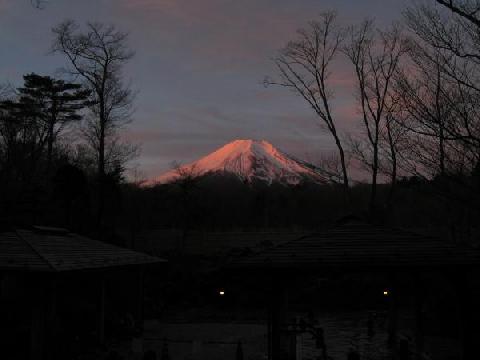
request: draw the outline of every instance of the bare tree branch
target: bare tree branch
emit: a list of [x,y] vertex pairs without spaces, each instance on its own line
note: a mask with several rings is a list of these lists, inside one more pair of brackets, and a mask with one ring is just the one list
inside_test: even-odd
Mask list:
[[274,85],[290,89],[306,101],[320,120],[320,124],[324,126],[334,139],[338,152],[342,169],[342,181],[345,188],[346,200],[349,204],[349,180],[345,154],[343,146],[331,108],[331,98],[333,93],[328,82],[331,65],[339,51],[344,39],[344,31],[336,25],[336,14],[332,12],[321,13],[319,20],[310,22],[306,28],[297,31],[297,38],[286,45],[273,60],[277,70],[278,78],[274,79],[267,76],[264,82],[265,86]]

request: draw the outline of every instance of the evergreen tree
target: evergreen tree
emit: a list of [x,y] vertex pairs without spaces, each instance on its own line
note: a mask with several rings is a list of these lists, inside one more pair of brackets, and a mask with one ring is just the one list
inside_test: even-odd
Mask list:
[[45,135],[45,139],[47,147],[47,166],[50,167],[52,160],[53,146],[58,136],[65,127],[67,125],[72,122],[81,120],[80,111],[89,104],[89,99],[90,91],[85,89],[79,84],[67,82],[47,76],[43,76],[32,73],[24,76],[24,87],[18,89],[21,96],[19,102],[24,105],[24,109],[31,112],[31,116],[38,119],[40,123],[40,127]]

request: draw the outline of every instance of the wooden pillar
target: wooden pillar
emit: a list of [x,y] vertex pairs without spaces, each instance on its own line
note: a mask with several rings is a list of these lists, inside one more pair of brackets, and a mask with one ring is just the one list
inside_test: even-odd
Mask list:
[[99,277],[98,291],[97,316],[97,335],[99,343],[103,344],[105,340],[105,299],[106,295],[105,282],[105,276],[102,272]]
[[397,280],[397,276],[394,272],[389,275],[389,302],[388,325],[388,342],[390,346],[395,346],[397,341],[398,321],[398,297]]
[[415,314],[415,357],[417,360],[421,360],[424,349],[424,340],[423,317],[423,307],[425,295],[425,291],[424,284],[421,279],[421,274],[416,274],[415,277]]

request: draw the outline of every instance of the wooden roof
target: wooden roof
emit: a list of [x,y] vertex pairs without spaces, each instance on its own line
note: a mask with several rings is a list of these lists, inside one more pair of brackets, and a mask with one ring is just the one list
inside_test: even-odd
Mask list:
[[162,254],[163,252],[180,249],[187,254],[198,255],[203,255],[222,256],[235,251],[262,249],[270,245],[274,245],[297,239],[310,233],[306,231],[279,230],[271,231],[213,231],[209,232],[191,230],[185,235],[183,231],[175,229],[159,229],[147,230],[136,237],[140,248],[147,249],[150,254]]
[[350,221],[346,223],[321,232],[296,239],[244,258],[239,258],[231,263],[230,268],[282,268],[286,269],[319,268],[358,268],[407,267],[432,267],[443,266],[480,265],[480,249],[464,246],[458,246],[433,237],[425,236],[402,230],[371,225],[360,221]]
[[120,266],[147,264],[164,262],[165,260],[88,238],[60,229],[41,227],[36,227],[32,230],[13,230],[0,233],[0,270],[32,271],[39,272],[56,272],[97,269]]

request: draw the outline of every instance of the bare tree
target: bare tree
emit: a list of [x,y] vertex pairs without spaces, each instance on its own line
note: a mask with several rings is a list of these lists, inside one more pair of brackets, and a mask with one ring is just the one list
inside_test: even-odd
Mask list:
[[338,152],[342,169],[342,179],[345,191],[346,203],[350,203],[349,179],[345,152],[337,126],[336,122],[332,113],[331,102],[333,92],[328,81],[331,70],[332,63],[339,51],[344,38],[344,31],[335,24],[336,18],[336,12],[325,12],[320,15],[320,19],[309,23],[307,27],[297,31],[298,36],[296,40],[289,42],[285,48],[280,51],[278,56],[273,60],[279,74],[277,79],[266,77],[264,85],[276,85],[288,88],[301,97],[309,104],[319,119],[321,124],[331,135],[335,142]]
[[411,132],[412,136],[416,137],[417,147],[422,147],[422,156],[415,155],[416,160],[424,164],[427,169],[431,169],[432,177],[436,174],[445,175],[447,171],[447,164],[448,160],[447,147],[448,138],[446,132],[447,122],[453,121],[453,111],[446,97],[455,96],[448,88],[448,83],[438,61],[441,57],[434,57],[437,61],[431,62],[412,47],[410,55],[410,62],[406,70],[399,72],[396,79],[396,92],[401,101],[405,114],[400,123]]
[[[468,221],[472,214],[478,214],[480,210],[478,206],[480,193],[478,174],[480,167],[480,78],[480,25],[478,14],[480,2],[471,0],[446,1],[436,0],[429,2],[417,3],[409,7],[404,13],[405,22],[408,28],[410,45],[406,64],[395,80],[395,91],[399,99],[402,114],[395,119],[397,125],[402,126],[408,133],[407,141],[408,149],[401,152],[402,166],[408,166],[410,172],[429,181],[431,194],[443,201],[448,215],[444,224],[451,224],[450,230],[454,238],[468,236],[472,232]],[[457,227],[460,222],[463,226]]]
[[480,4],[478,1],[466,0],[436,0],[436,2],[442,5],[451,10],[454,14],[458,15],[472,24],[477,27],[480,27],[480,17],[478,16],[480,13]]
[[[118,144],[117,132],[119,128],[131,120],[133,97],[131,89],[122,79],[123,66],[131,59],[134,53],[127,47],[127,34],[118,30],[112,25],[108,26],[100,23],[87,23],[86,29],[83,33],[77,24],[70,19],[53,28],[54,40],[52,46],[52,52],[62,54],[68,59],[70,66],[64,70],[72,75],[83,80],[86,87],[92,91],[93,103],[91,107],[91,113],[87,120],[84,132],[88,143],[96,154],[97,166],[97,173],[99,181],[99,199],[98,222],[102,222],[104,197],[103,185],[108,162],[107,156]],[[114,169],[116,174],[121,164],[117,163]]]
[[398,126],[398,122],[395,120],[398,113],[397,108],[393,105],[394,108],[389,109],[385,117],[385,132],[382,134],[383,140],[380,144],[383,152],[388,155],[384,157],[388,160],[384,166],[380,165],[380,170],[384,173],[390,175],[390,187],[387,202],[387,208],[390,213],[393,203],[393,198],[396,187],[399,170],[399,154],[401,154],[404,149],[402,145],[406,136],[406,132],[404,128]]
[[[457,10],[450,13],[438,8],[426,5],[409,8],[405,13],[406,21],[414,36],[411,41],[415,43],[411,58],[417,75],[410,84],[404,78],[400,84],[405,88],[404,93],[415,103],[410,108],[415,110],[416,125],[422,124],[424,136],[434,135],[440,144],[439,151],[440,157],[439,170],[444,173],[449,159],[447,152],[451,150],[451,169],[478,167],[480,163],[480,114],[478,104],[480,97],[480,29],[472,17],[476,17],[474,2],[468,1],[449,1],[444,4]],[[463,15],[457,12],[473,10]],[[457,160],[468,161],[460,164]],[[460,155],[466,152],[467,157]]]
[[70,74],[83,79],[87,87],[92,90],[94,104],[91,108],[91,115],[88,121],[88,139],[90,144],[96,151],[98,155],[98,175],[101,177],[105,175],[106,161],[106,143],[108,138],[114,137],[119,127],[129,122],[131,118],[133,98],[131,88],[122,81],[122,66],[133,57],[133,52],[127,48],[127,34],[119,31],[115,27],[97,23],[88,23],[86,32],[80,32],[79,28],[74,21],[65,21],[53,29],[54,37],[52,51],[66,55],[71,65],[67,70]]
[[477,26],[467,21],[462,17],[450,13],[441,8],[424,4],[408,8],[405,12],[405,17],[406,23],[413,34],[414,41],[418,43],[420,47],[424,47],[427,49],[434,49],[437,51],[426,51],[423,56],[432,55],[431,61],[437,61],[441,66],[441,71],[452,79],[464,86],[473,90],[480,91],[480,35]]
[[[391,135],[391,122],[387,122],[387,114],[391,114],[391,109],[394,102],[392,98],[391,90],[394,75],[399,65],[401,57],[407,51],[407,46],[400,29],[396,26],[386,31],[376,30],[373,21],[367,20],[357,27],[350,27],[349,32],[349,40],[344,50],[354,67],[357,83],[357,93],[362,115],[363,129],[366,135],[367,146],[363,148],[357,146],[357,153],[361,152],[361,160],[369,166],[371,173],[371,186],[369,206],[370,211],[372,215],[376,205],[377,185],[380,167],[380,157],[382,134],[386,132]],[[393,146],[393,138],[387,138]]]
[[[325,183],[342,184],[343,182],[343,174],[342,165],[337,151],[333,151],[328,153],[319,154],[318,158],[314,159],[311,163],[315,165],[315,170],[319,175],[323,177]],[[346,155],[347,167],[350,159]]]

